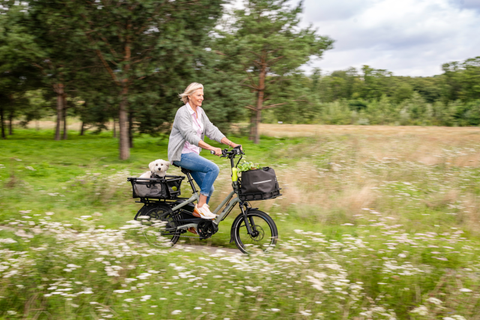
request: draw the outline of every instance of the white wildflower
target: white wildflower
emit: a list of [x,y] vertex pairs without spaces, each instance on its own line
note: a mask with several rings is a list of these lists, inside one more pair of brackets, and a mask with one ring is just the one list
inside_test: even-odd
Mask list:
[[10,238],[6,238],[4,239],[0,239],[0,243],[3,243],[10,244],[18,242]]
[[245,286],[245,287],[248,291],[255,292],[259,290],[260,288],[261,290],[261,286],[252,287],[248,286]]
[[420,306],[412,310],[411,313],[418,313],[418,314],[423,316],[427,316],[429,312],[428,313],[428,309],[427,307],[422,305],[423,306]]
[[33,235],[29,234],[26,233],[25,230],[21,229],[16,232],[15,231],[15,235],[16,235],[23,238],[33,238]]
[[471,292],[473,291],[467,288],[462,288],[461,287],[460,292],[465,292],[466,293]]
[[174,310],[174,312],[173,310],[171,314],[174,315],[180,314],[182,311],[180,310]]
[[441,305],[443,302],[440,300],[436,298],[432,297],[431,297],[427,299],[427,301],[436,305]]

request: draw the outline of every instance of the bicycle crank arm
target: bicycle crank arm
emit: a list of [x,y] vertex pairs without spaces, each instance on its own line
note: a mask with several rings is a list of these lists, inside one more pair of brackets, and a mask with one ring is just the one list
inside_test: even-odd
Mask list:
[[197,225],[199,224],[195,223],[191,223],[187,224],[178,226],[177,227],[176,229],[178,230],[187,229],[191,227],[197,228]]

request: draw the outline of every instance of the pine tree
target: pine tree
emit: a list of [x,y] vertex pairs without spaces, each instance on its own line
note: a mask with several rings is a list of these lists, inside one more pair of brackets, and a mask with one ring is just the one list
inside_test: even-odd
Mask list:
[[324,51],[332,48],[333,41],[329,37],[317,35],[317,30],[311,27],[299,28],[300,16],[303,2],[292,8],[288,6],[289,0],[245,0],[243,9],[234,11],[232,24],[226,24],[219,32],[220,36],[216,48],[223,53],[235,58],[244,76],[242,84],[250,89],[255,95],[255,102],[247,107],[251,112],[251,133],[250,139],[259,144],[259,136],[258,127],[261,120],[261,111],[286,104],[286,102],[282,102],[265,105],[265,102],[271,100],[277,93],[266,94],[268,87],[284,79],[284,77],[294,72],[302,65],[308,62],[312,56],[321,57]]
[[[221,12],[221,0],[208,1],[202,0],[193,2],[184,0],[175,1],[161,0],[135,0],[94,2],[78,0],[66,2],[69,11],[77,17],[71,22],[79,27],[79,31],[110,76],[110,79],[118,89],[119,106],[118,110],[120,159],[127,159],[132,139],[133,117],[154,120],[148,116],[155,115],[151,105],[160,105],[164,102],[168,102],[186,85],[181,83],[181,79],[190,78],[195,71],[196,50],[204,50],[201,46]],[[156,121],[149,123],[143,120],[139,128],[147,133],[162,123],[162,117],[156,117]],[[162,108],[163,119],[171,113]]]

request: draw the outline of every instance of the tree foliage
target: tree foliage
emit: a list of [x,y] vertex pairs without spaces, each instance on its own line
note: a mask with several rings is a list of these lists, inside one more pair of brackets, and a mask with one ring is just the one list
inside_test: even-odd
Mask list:
[[270,102],[277,98],[276,92],[268,88],[295,73],[300,66],[308,62],[312,56],[321,57],[324,51],[331,48],[333,42],[329,37],[317,35],[317,30],[311,27],[303,28],[298,27],[300,20],[299,16],[302,11],[302,2],[292,8],[288,6],[288,0],[245,0],[243,9],[235,10],[233,14],[233,23],[224,25],[224,29],[220,33],[221,37],[217,43],[217,48],[225,54],[235,58],[240,71],[245,75],[241,84],[251,90],[255,98],[252,104],[247,106],[251,111],[251,138],[255,143],[259,142],[258,126],[261,120],[261,114],[262,110],[274,108],[286,104],[285,100],[265,105],[265,102]]

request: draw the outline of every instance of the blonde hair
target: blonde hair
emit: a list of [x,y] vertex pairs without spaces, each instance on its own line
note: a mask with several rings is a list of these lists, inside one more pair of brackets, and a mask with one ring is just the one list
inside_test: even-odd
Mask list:
[[182,94],[179,94],[180,99],[186,104],[188,101],[188,96],[193,94],[196,90],[204,88],[202,84],[194,82],[188,86]]

